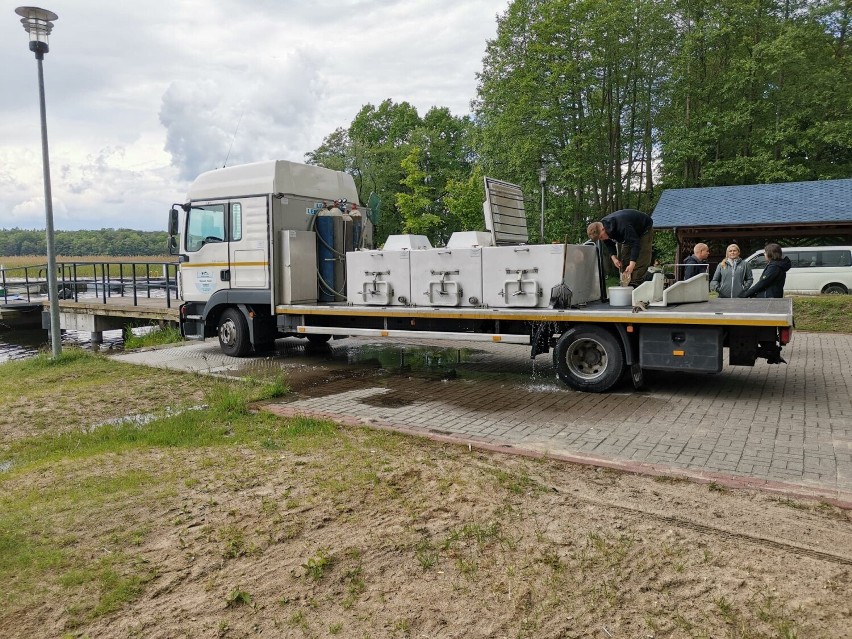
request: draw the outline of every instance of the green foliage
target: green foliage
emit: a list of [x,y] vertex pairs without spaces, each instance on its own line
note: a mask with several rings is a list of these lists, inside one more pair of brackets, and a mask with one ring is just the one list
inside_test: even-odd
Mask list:
[[225,601],[227,607],[237,607],[245,605],[252,606],[253,604],[253,600],[251,596],[248,592],[238,586],[228,594]]
[[[649,210],[655,199],[652,164],[654,149],[653,134],[661,60],[669,46],[669,27],[664,3],[516,0],[498,21],[497,37],[488,43],[475,109],[480,128],[476,144],[487,173],[522,185],[526,194],[538,193],[540,166],[547,166],[546,238],[582,238],[582,228],[589,220],[616,209],[630,207]],[[529,197],[527,210],[533,218],[537,198]]]
[[449,218],[448,226],[456,230],[485,231],[482,209],[482,204],[485,198],[482,167],[473,166],[468,177],[452,178],[447,181],[445,201]]
[[669,230],[663,231],[654,231],[654,258],[663,265],[676,263],[675,256],[677,245],[677,239],[675,233]]
[[350,172],[355,180],[361,202],[366,202],[372,192],[383,202],[382,218],[375,236],[376,244],[382,244],[388,235],[403,232],[426,233],[435,244],[442,244],[454,230],[468,230],[457,227],[458,220],[444,202],[450,180],[466,180],[470,175],[471,159],[470,140],[473,126],[469,118],[457,118],[444,107],[433,107],[421,118],[414,107],[405,102],[397,104],[388,99],[377,107],[368,103],[361,109],[347,129],[337,129],[324,140],[321,146],[306,155],[307,162]]
[[[55,231],[55,251],[58,256],[161,256],[167,252],[167,233],[158,231],[149,232],[130,229],[102,229],[98,230]],[[45,230],[29,230],[14,228],[0,230],[0,256],[38,256],[47,255]],[[166,217],[164,211],[163,218],[164,226]]]
[[848,177],[852,168],[852,137],[850,63],[845,36],[849,23],[849,4],[836,1],[814,3],[773,0],[759,3],[729,0],[725,2],[673,2],[677,28],[668,62],[669,74],[664,87],[669,99],[662,104],[658,121],[662,154],[662,171],[666,186],[680,187],[764,183]]
[[[335,130],[307,160],[354,174],[362,201],[374,190],[388,206],[375,240],[380,244],[389,233],[424,232],[439,246],[454,231],[482,228],[482,174],[522,185],[529,220],[538,220],[540,203],[539,168],[545,166],[545,238],[538,238],[538,224],[530,224],[530,239],[583,241],[585,224],[613,210],[630,207],[651,212],[663,188],[761,183],[848,177],[852,172],[852,70],[848,51],[849,7],[842,0],[690,1],[513,0],[498,20],[496,37],[488,42],[473,107],[474,119],[453,117],[445,108],[433,108],[421,118],[410,104],[386,100],[377,107],[365,104],[348,128]],[[673,261],[674,253],[664,239],[656,243],[661,262]]]
[[403,232],[430,236],[433,239],[439,231],[442,223],[441,217],[430,211],[433,202],[428,196],[427,175],[419,166],[421,151],[418,147],[413,147],[409,155],[404,158],[401,165],[405,174],[401,184],[407,188],[409,192],[401,192],[396,194],[396,203],[403,220]]

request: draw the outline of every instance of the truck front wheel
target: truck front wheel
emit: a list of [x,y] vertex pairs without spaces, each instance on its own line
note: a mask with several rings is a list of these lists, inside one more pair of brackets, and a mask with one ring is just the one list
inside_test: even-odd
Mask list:
[[568,330],[558,339],[553,353],[554,363],[559,379],[575,390],[590,392],[604,392],[610,389],[621,377],[624,371],[624,359],[620,344],[614,336],[604,329],[593,325],[579,325]]
[[232,308],[228,308],[223,312],[218,325],[218,333],[219,341],[222,352],[226,355],[236,357],[243,357],[250,351],[251,345],[249,338],[248,324],[244,316],[238,309]]

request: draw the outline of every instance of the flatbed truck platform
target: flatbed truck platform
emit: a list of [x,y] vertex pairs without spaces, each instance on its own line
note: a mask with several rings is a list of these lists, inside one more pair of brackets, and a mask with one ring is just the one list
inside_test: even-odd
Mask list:
[[634,311],[632,307],[613,307],[604,302],[590,303],[581,308],[553,309],[394,307],[379,307],[342,303],[275,306],[278,332],[320,342],[335,337],[356,336],[404,338],[413,336],[434,339],[500,342],[531,345],[531,357],[552,351],[558,378],[576,390],[600,392],[610,389],[622,375],[629,374],[637,388],[642,387],[645,371],[666,370],[719,373],[723,366],[723,350],[727,347],[729,364],[753,366],[759,356],[773,363],[782,363],[781,347],[791,340],[793,325],[792,299],[721,299]]

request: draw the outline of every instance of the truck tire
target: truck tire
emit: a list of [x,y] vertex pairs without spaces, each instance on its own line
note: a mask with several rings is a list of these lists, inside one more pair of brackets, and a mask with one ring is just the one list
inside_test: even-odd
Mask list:
[[325,344],[331,339],[331,334],[308,334],[307,339],[310,344],[315,346]]
[[232,308],[228,308],[223,312],[218,325],[218,333],[219,341],[222,352],[226,355],[234,357],[242,357],[248,354],[251,348],[247,321],[243,315],[238,309]]
[[621,378],[625,370],[622,349],[615,336],[601,327],[586,324],[573,327],[567,331],[557,340],[553,355],[554,365],[560,380],[575,390],[587,392],[606,392]]

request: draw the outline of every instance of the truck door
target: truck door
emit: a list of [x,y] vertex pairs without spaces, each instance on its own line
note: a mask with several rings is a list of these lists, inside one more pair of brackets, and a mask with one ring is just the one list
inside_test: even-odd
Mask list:
[[227,213],[228,205],[224,203],[198,204],[194,203],[188,211],[186,220],[184,248],[187,260],[181,265],[183,298],[187,301],[205,301],[218,290],[231,288],[227,227]]
[[228,204],[230,208],[229,223],[229,251],[231,275],[231,288],[237,289],[256,288],[267,288],[269,284],[269,252],[267,205],[267,197],[255,197],[232,201]]

